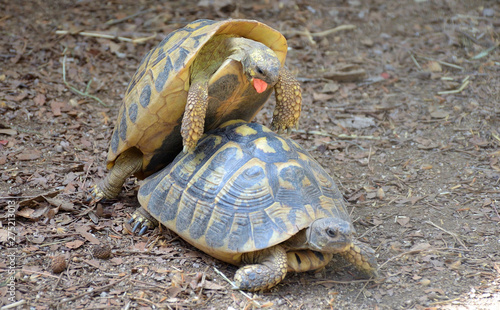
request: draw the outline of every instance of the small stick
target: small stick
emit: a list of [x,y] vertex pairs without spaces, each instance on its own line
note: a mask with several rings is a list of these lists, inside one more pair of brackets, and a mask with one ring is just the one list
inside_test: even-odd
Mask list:
[[491,204],[498,218],[500,218],[500,215],[494,203]]
[[156,308],[161,308],[160,306],[152,301],[149,300],[145,298],[131,296],[128,298],[130,298],[134,300],[141,301],[149,304],[155,307]]
[[110,107],[104,103],[98,98],[85,92],[85,93],[82,92],[72,86],[67,82],[66,77],[65,65],[66,61],[66,56],[65,54],[63,60],[62,64],[63,76],[63,81],[66,86],[71,90],[77,94],[82,96],[91,98],[98,102],[105,107]]
[[459,93],[463,91],[468,85],[470,82],[469,78],[471,77],[469,76],[467,76],[462,82],[462,84],[459,89],[448,91],[442,91],[437,93],[441,95],[444,94],[450,94]]
[[478,54],[472,57],[471,60],[476,60],[482,58],[486,56],[495,49],[500,46],[500,44],[496,44],[482,51]]
[[417,56],[423,59],[431,61],[435,61],[442,65],[447,66],[454,68],[459,69],[463,71],[464,69],[463,67],[449,63],[442,61],[433,59],[433,58],[423,56],[419,55]]
[[106,39],[117,40],[125,42],[130,42],[136,44],[140,44],[152,39],[156,38],[156,33],[150,36],[141,38],[135,38],[135,39],[119,36],[106,34],[102,33],[86,31],[76,32],[78,33],[73,33],[67,30],[58,30],[57,29],[56,34],[66,35],[64,34],[76,34],[89,37],[104,38]]
[[365,280],[361,280],[343,281],[329,280],[325,280],[314,282],[314,284],[315,284],[334,283],[335,284],[346,284],[359,283],[363,283],[372,281],[372,279],[369,279]]
[[[365,289],[369,282],[368,282],[366,283],[365,283],[361,290],[359,292],[356,296],[354,300],[355,301],[357,300],[359,296]],[[370,279],[372,279],[371,277]]]
[[330,134],[322,131],[318,131],[312,130],[314,131],[308,131],[300,129],[293,129],[292,132],[293,133],[305,134],[322,136],[331,137],[335,137],[341,139],[359,139],[376,140],[380,140],[380,137],[370,136],[364,136],[352,135],[340,134],[336,135],[334,134]]
[[17,301],[8,305],[2,306],[0,309],[1,310],[5,310],[14,308],[25,304],[27,302],[24,300],[20,300],[18,301]]
[[440,250],[447,251],[453,251],[451,250],[460,251],[464,251],[468,252],[472,251],[467,249],[447,248],[431,248],[427,249],[421,249],[411,250],[401,253],[390,258],[378,267],[377,270],[379,270],[384,266],[391,261],[401,257],[405,255],[412,254],[417,254],[423,252],[442,251]]
[[352,30],[358,28],[354,25],[347,24],[345,25],[341,25],[337,27],[327,30],[319,32],[313,33],[309,32],[307,29],[304,31],[298,31],[292,30],[288,31],[284,31],[285,34],[292,35],[296,35],[294,34],[309,36],[317,37],[321,37],[329,35],[340,31],[347,30]]
[[140,11],[134,14],[127,16],[123,18],[117,19],[112,19],[106,22],[105,25],[109,26],[117,24],[133,18],[146,13],[153,11],[153,9],[148,9],[146,10]]
[[232,281],[224,274],[215,267],[213,267],[216,273],[222,277],[225,280],[232,286],[232,289],[236,289],[243,295],[247,298],[254,303],[255,303],[258,308],[261,308],[262,306],[250,296],[248,294],[241,290],[237,288],[233,281]]
[[75,300],[90,294],[95,293],[106,290],[114,286],[119,282],[123,281],[125,279],[119,279],[121,280],[114,281],[114,282],[91,291],[87,291],[87,292],[80,294],[70,298],[65,298],[60,301],[57,305],[58,306],[62,305],[64,303]]
[[422,69],[420,65],[416,59],[413,54],[410,54],[411,58],[419,70],[423,70]]
[[452,232],[448,231],[441,227],[437,225],[430,221],[423,222],[431,225],[449,234],[454,237],[455,240],[461,244],[464,248],[468,250],[468,249],[461,239],[458,236],[458,235]]
[[[25,273],[29,273],[41,275],[50,277],[58,279],[58,277],[45,272],[39,272],[30,270],[22,269],[21,268],[21,272]],[[1,272],[5,272],[8,270],[6,269],[0,269]]]

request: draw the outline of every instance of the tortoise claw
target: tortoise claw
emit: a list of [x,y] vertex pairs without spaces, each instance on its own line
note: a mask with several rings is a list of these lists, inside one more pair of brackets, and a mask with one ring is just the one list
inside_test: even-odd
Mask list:
[[148,229],[152,229],[159,225],[158,224],[157,220],[152,217],[147,211],[141,208],[135,211],[127,222],[128,224],[133,225],[132,228],[132,232],[137,234],[138,236],[142,236]]
[[141,229],[138,234],[140,236],[141,236],[145,233],[148,228],[148,227],[144,225],[144,227],[143,225]]
[[92,205],[104,199],[105,195],[104,193],[96,183],[87,193],[87,197],[84,201]]
[[[140,225],[143,224],[139,221],[137,221],[134,226],[133,225],[132,232],[133,232],[135,233]],[[142,232],[142,229],[141,230]]]

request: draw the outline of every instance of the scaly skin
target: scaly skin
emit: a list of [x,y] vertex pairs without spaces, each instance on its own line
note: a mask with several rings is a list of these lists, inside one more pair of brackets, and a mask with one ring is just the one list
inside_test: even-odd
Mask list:
[[372,277],[378,277],[378,266],[376,261],[375,254],[374,250],[367,245],[362,243],[356,242],[351,245],[348,250],[340,253],[339,254],[356,267],[359,271],[365,275]]
[[141,152],[134,148],[131,148],[119,155],[113,166],[106,177],[102,181],[95,185],[93,187],[89,194],[91,203],[95,203],[103,199],[111,199],[116,197],[120,192],[124,183],[128,177],[141,169],[142,165],[143,157]]
[[208,104],[208,79],[202,79],[194,82],[190,87],[187,98],[187,102],[182,122],[181,133],[183,140],[184,147],[182,151],[186,152],[194,150],[199,139],[203,135],[206,112]]
[[287,69],[283,68],[280,71],[279,79],[275,86],[276,106],[273,115],[273,121],[272,119],[271,129],[276,130],[281,134],[285,129],[289,134],[292,128],[298,127],[298,122],[301,111],[302,100],[300,84]]
[[283,280],[286,275],[288,266],[287,261],[287,254],[284,248],[278,245],[260,251],[245,253],[242,257],[242,263],[250,264],[239,268],[234,277],[234,282],[238,289],[254,291],[266,290],[276,285]]

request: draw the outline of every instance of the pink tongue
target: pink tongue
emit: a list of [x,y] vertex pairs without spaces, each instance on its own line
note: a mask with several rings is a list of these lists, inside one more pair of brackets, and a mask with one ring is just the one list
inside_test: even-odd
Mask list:
[[265,81],[255,78],[253,80],[253,85],[257,92],[260,93],[264,92],[267,88],[267,83]]

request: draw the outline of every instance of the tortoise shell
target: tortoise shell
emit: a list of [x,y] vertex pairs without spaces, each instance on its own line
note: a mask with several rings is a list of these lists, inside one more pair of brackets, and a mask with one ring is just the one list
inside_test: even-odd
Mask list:
[[238,265],[242,253],[255,251],[273,246],[288,239],[299,231],[307,227],[316,219],[331,217],[343,219],[352,226],[350,218],[346,210],[343,198],[333,180],[323,168],[303,149],[291,139],[284,138],[262,125],[237,121],[230,121],[201,138],[194,152],[179,154],[170,165],[143,181],[138,196],[141,206],[160,222],[196,247],[221,260]]
[[[277,31],[262,23],[251,20],[228,20],[219,22],[208,20],[197,20],[171,33],[157,46],[145,56],[127,88],[112,137],[108,154],[108,169],[112,168],[117,157],[126,150],[135,147],[143,153],[142,170],[135,175],[142,178],[160,169],[170,162],[182,149],[182,141],[180,129],[190,83],[190,67],[204,45],[217,35],[239,36],[260,42],[272,49],[283,67],[286,58],[287,46],[286,39]],[[244,77],[240,68],[229,67],[220,75],[209,79],[209,100],[205,122],[205,132],[218,126],[227,120],[238,119],[251,120],[270,96],[272,88],[258,94]]]

